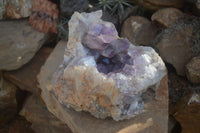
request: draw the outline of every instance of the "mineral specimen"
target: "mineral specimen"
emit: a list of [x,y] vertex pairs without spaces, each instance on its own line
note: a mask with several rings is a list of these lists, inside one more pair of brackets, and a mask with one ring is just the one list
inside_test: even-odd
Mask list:
[[102,15],[102,11],[97,11],[90,13],[81,13],[75,12],[70,21],[69,22],[69,39],[65,51],[63,64],[61,64],[59,68],[54,74],[52,81],[54,87],[52,92],[63,106],[72,108],[77,111],[84,111],[89,112],[97,118],[102,118],[111,117],[116,121],[130,118],[142,112],[144,108],[144,101],[142,96],[149,88],[156,89],[160,81],[166,74],[166,69],[164,63],[155,51],[149,47],[135,46],[126,39],[120,38],[113,24],[108,22],[105,22],[100,19]]

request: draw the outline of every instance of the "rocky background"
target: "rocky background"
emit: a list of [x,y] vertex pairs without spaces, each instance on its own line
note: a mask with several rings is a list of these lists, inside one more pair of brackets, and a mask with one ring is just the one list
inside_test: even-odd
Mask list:
[[[37,76],[41,68],[60,40],[67,41],[68,30],[67,23],[74,11],[85,12],[89,12],[101,9],[103,10],[103,19],[114,23],[121,36],[127,38],[134,44],[153,47],[159,54],[165,62],[168,69],[169,101],[169,133],[200,133],[200,52],[200,0],[194,0],[125,0],[59,0],[1,0],[0,3],[0,133],[72,133],[67,125],[59,120],[48,111],[40,96],[40,87],[37,81]],[[60,48],[61,51],[57,50],[58,53],[64,50]]]

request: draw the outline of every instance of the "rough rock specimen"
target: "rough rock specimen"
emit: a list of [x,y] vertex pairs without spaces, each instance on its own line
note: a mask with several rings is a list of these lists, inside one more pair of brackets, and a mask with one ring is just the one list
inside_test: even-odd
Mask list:
[[177,121],[179,121],[180,124],[182,128],[182,133],[199,133],[200,131],[199,123],[200,119],[200,94],[198,93],[192,93],[188,95],[187,95],[178,103],[172,111],[173,116],[175,117]]
[[168,7],[172,7],[179,8],[183,7],[183,0],[133,0],[133,2],[137,2],[138,3],[144,7],[150,10],[156,10]]
[[22,111],[21,109],[20,115],[24,116],[26,119],[32,123],[31,127],[33,128],[36,133],[71,133],[70,129],[67,126],[67,125],[59,120],[47,110],[46,106],[43,102],[41,98],[35,95],[31,95],[26,101],[24,105]]
[[101,19],[102,12],[100,11],[88,13],[74,13],[74,14],[69,22],[69,40],[65,51],[63,64],[60,67],[54,74],[52,79],[53,89],[52,93],[56,96],[60,103],[69,108],[70,107],[77,111],[86,111],[98,118],[105,118],[110,116],[115,120],[119,120],[131,118],[131,117],[141,113],[144,107],[144,103],[142,96],[150,87],[156,91],[161,79],[166,75],[166,71],[164,63],[155,51],[149,47],[137,47],[131,44],[127,39],[119,38],[116,29],[112,23],[102,21]]
[[147,19],[143,17],[137,16],[131,16],[131,17],[127,19],[124,23],[122,27],[121,34],[121,36],[127,38],[132,43],[135,45],[143,45],[150,46],[152,40],[156,37],[158,30],[158,28]]
[[45,34],[36,31],[29,25],[27,20],[22,20],[24,21],[4,21],[0,22],[0,30],[1,28],[0,37],[0,69],[7,70],[12,70],[17,69],[19,68],[30,60],[35,54],[46,40]]
[[158,50],[162,59],[168,63],[172,64],[176,70],[176,72],[180,75],[185,75],[185,66],[191,59],[193,57],[199,54],[200,50],[199,42],[200,42],[199,36],[200,34],[200,19],[195,17],[185,16],[184,17],[180,19],[174,24],[160,33],[156,38],[154,41],[155,46]]
[[28,17],[31,15],[33,3],[33,0],[1,0],[0,3],[0,20],[6,18],[18,19]]
[[73,132],[78,133],[113,133],[131,133],[134,131],[140,133],[168,133],[168,88],[167,75],[160,81],[160,84],[155,92],[149,89],[148,93],[145,93],[144,98],[145,102],[144,107],[145,105],[145,110],[140,115],[136,115],[133,119],[126,120],[118,122],[111,119],[98,119],[92,116],[88,113],[82,111],[80,112],[75,111],[72,109],[68,108],[60,102],[52,92],[53,91],[52,80],[53,73],[59,68],[59,64],[63,62],[64,57],[63,57],[65,49],[67,42],[61,40],[56,46],[52,53],[50,55],[46,62],[41,69],[41,71],[38,76],[38,80],[40,84],[42,91],[41,95],[49,111],[55,115],[58,118],[68,125]]
[[0,126],[7,123],[8,122],[12,119],[17,112],[17,106],[16,95],[17,87],[12,84],[4,80],[0,77]]
[[189,81],[193,83],[200,83],[200,56],[196,57],[192,58],[192,59],[186,66],[186,75]]
[[29,23],[37,30],[41,32],[48,33],[57,33],[57,29],[58,13],[57,5],[48,0],[36,0],[34,1],[33,12],[29,19]]
[[69,23],[69,39],[64,58],[64,63],[59,71],[57,72],[54,80],[55,84],[54,89],[55,94],[60,101],[68,107],[70,107],[78,111],[87,111],[99,118],[103,118],[110,116],[116,120],[120,120],[129,118],[142,112],[144,104],[140,96],[151,86],[157,85],[162,78],[166,75],[165,66],[161,59],[153,49],[149,47],[137,47],[131,44],[128,40],[118,37],[118,34],[113,24],[108,22],[105,22],[100,19],[101,15],[100,10],[89,14],[83,13],[82,14],[76,13],[73,15]]
[[175,8],[163,8],[165,9],[161,9],[154,13],[151,18],[152,21],[155,21],[162,25],[166,27],[168,27],[173,24],[174,24],[176,20],[177,20],[183,16],[183,13],[179,10]]

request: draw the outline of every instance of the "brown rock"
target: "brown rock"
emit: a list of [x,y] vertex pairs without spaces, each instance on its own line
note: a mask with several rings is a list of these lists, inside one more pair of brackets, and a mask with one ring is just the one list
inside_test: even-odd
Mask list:
[[186,74],[189,81],[193,83],[200,83],[200,56],[196,57],[192,58],[192,59],[186,66]]
[[47,110],[46,105],[45,105],[40,97],[32,95],[32,96],[29,97],[25,103],[23,108],[21,112],[20,111],[20,115],[24,116],[26,119],[32,123],[32,127],[36,133],[71,133],[70,129],[68,128],[66,124],[65,124],[59,120]]
[[175,107],[172,112],[173,116],[180,122],[182,129],[182,133],[198,133],[200,132],[200,128],[199,124],[200,120],[200,94],[194,93],[193,93],[184,97]]
[[138,3],[144,7],[150,10],[157,10],[163,8],[170,7],[181,8],[183,5],[183,1],[181,0],[144,0],[140,1],[142,0],[137,0]]
[[156,35],[158,30],[156,26],[152,24],[149,20],[143,17],[137,16],[131,16],[131,17],[127,19],[124,23],[122,27],[121,36],[126,38],[130,41],[135,45],[144,45],[148,46],[150,45],[152,40],[154,39]]
[[[41,95],[47,106],[48,110],[54,114],[58,118],[67,124],[71,129],[75,133],[114,133],[118,132],[119,133],[131,133],[135,132],[146,133],[167,133],[168,125],[168,92],[167,79],[166,75],[161,81],[157,91],[155,95],[151,90],[144,97],[145,100],[148,101],[145,105],[146,111],[139,115],[129,120],[125,120],[118,122],[111,119],[106,119],[104,120],[96,118],[87,113],[83,112],[77,112],[71,109],[65,108],[67,107],[62,106],[55,96],[51,94],[52,86],[51,79],[53,74],[59,67],[59,65],[63,60],[64,49],[67,43],[62,41],[61,40],[47,60],[45,64],[42,68],[38,78],[42,91]],[[155,96],[153,99],[153,94]]]
[[[17,88],[14,85],[2,79],[0,79],[0,125],[6,124],[8,122],[13,118],[17,111],[17,105],[16,96],[16,92]],[[3,82],[1,81],[3,80]]]
[[175,23],[175,21],[179,19],[181,16],[182,18],[183,13],[179,10],[175,8],[163,8],[165,9],[161,9],[154,13],[151,18],[152,21],[155,21],[162,25],[166,27],[168,27],[174,23]]
[[19,68],[23,65],[27,63],[35,54],[39,49],[45,42],[47,40],[46,35],[37,31],[36,31],[29,25],[27,20],[20,20],[16,21],[1,21],[0,24],[0,31],[1,29],[0,36],[0,70],[15,70]]
[[37,78],[36,80],[37,75],[39,72],[41,67],[44,63],[47,58],[52,51],[53,50],[52,48],[44,47],[39,50],[39,51],[30,62],[26,64],[21,68],[17,70],[5,72],[4,75],[5,78],[10,81],[17,85],[20,89],[25,90],[31,92],[35,94],[40,94],[40,90],[37,85]]
[[196,18],[186,18],[182,19],[175,24],[166,29],[158,35],[154,41],[155,41],[156,47],[158,50],[160,55],[164,61],[173,65],[176,70],[177,74],[182,75],[182,76],[185,75],[185,66],[191,59],[194,55],[200,51],[200,48],[198,42],[199,38],[198,37],[200,25],[200,20]]

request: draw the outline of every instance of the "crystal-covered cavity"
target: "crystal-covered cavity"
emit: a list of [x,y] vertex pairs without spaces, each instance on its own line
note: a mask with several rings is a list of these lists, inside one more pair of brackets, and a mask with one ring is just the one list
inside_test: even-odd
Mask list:
[[158,55],[152,48],[139,46],[137,47],[132,44],[126,39],[120,38],[113,24],[108,22],[102,21],[100,18],[102,14],[101,10],[96,12],[88,13],[74,13],[74,14],[69,22],[69,40],[65,52],[63,65],[61,67],[55,74],[54,82],[54,93],[61,103],[78,111],[85,111],[89,112],[96,117],[101,118],[111,117],[115,120],[127,119],[142,112],[145,104],[141,96],[146,92],[149,87],[156,86],[159,82],[166,74],[164,63]]

